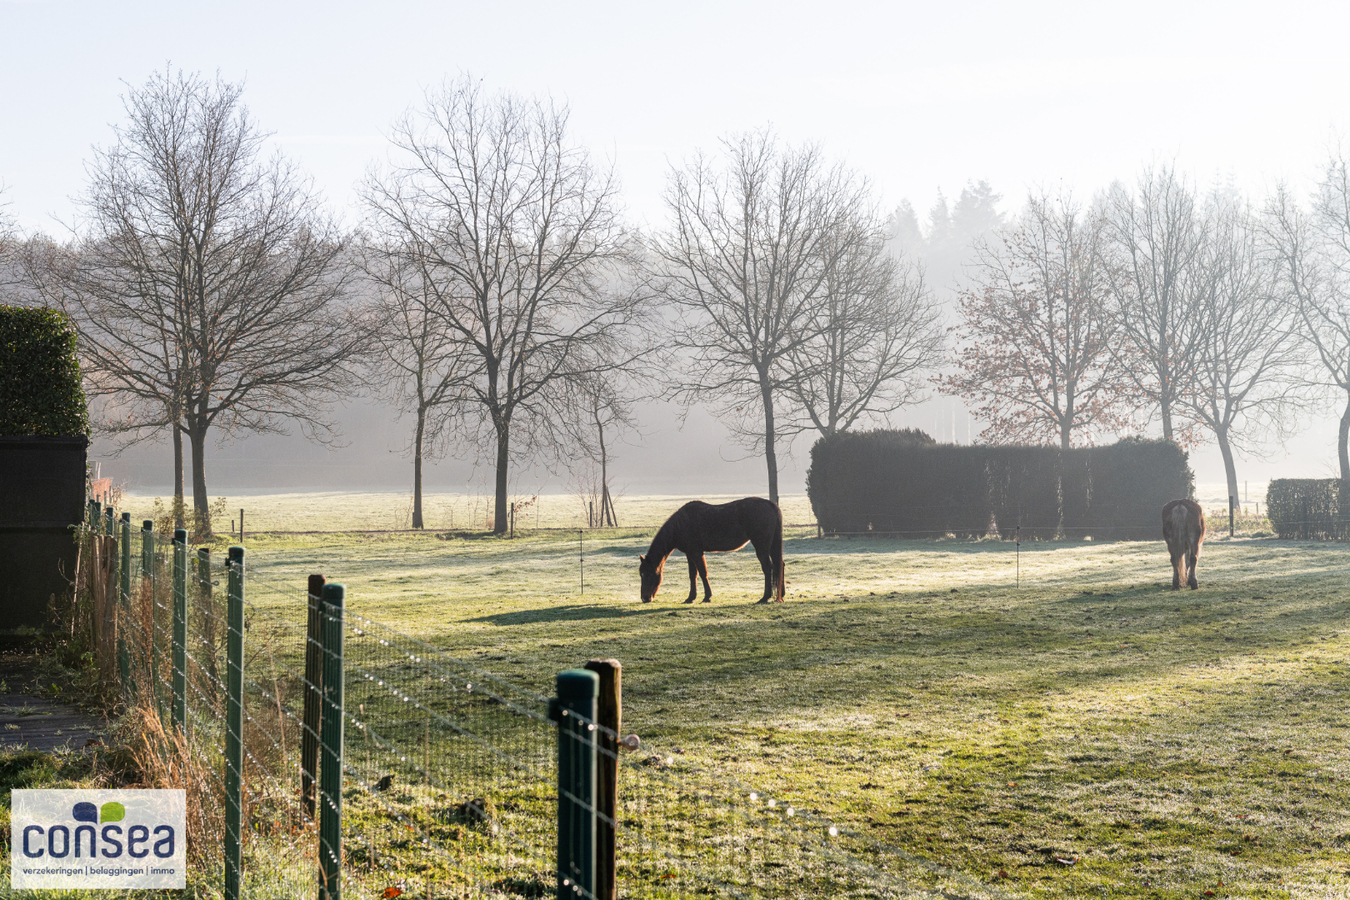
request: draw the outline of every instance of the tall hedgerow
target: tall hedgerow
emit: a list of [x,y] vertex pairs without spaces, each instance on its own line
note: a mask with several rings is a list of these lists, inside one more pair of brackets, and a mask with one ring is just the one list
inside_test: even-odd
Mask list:
[[75,331],[68,317],[58,311],[42,308],[0,306],[0,436],[88,436],[89,426],[85,393],[82,387]]

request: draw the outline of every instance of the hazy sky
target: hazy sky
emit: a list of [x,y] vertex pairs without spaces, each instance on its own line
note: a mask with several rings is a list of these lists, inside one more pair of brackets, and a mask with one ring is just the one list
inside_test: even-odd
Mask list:
[[1031,185],[1065,184],[1083,198],[1117,178],[1131,180],[1150,159],[1173,158],[1202,183],[1229,177],[1257,196],[1278,178],[1305,185],[1350,113],[1346,42],[1350,10],[1331,3],[927,3],[535,3],[127,3],[0,0],[0,185],[23,229],[57,233],[72,218],[91,145],[109,143],[124,89],[166,65],[246,81],[245,103],[280,149],[306,166],[335,209],[354,223],[353,185],[384,148],[382,134],[426,87],[464,71],[483,78],[489,88],[551,94],[570,103],[575,137],[615,162],[632,219],[653,228],[662,224],[661,194],[668,164],[732,131],[771,125],[789,141],[816,140],[871,178],[888,206],[910,197],[922,214],[940,189],[953,198],[968,179],[987,178],[1011,208]]

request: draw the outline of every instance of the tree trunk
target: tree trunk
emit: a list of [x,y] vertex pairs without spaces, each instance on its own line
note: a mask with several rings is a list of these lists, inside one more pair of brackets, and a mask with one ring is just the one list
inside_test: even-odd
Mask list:
[[1220,428],[1215,430],[1216,440],[1219,446],[1225,469],[1227,485],[1227,495],[1231,503],[1240,497],[1236,475],[1234,458],[1230,442],[1227,435],[1227,428]]
[[612,512],[607,482],[607,450],[604,438],[603,424],[598,424],[598,432],[601,469],[601,483],[602,487],[601,496],[602,503],[601,510],[601,524],[610,527],[616,525]]
[[172,509],[176,528],[185,528],[185,511],[183,485],[184,481],[184,465],[182,435],[182,430],[178,423],[174,423],[172,427],[173,435],[174,467],[174,498],[172,502]]
[[1345,482],[1350,482],[1350,392],[1348,392],[1347,405],[1340,419],[1338,437],[1338,454],[1341,480]]
[[765,423],[765,455],[768,477],[769,499],[774,504],[778,504],[778,473],[776,457],[776,444],[775,421],[773,407],[772,389],[765,379],[761,378],[761,390],[764,407]]
[[414,487],[413,498],[412,529],[424,529],[423,515],[422,478],[423,445],[426,411],[425,407],[419,406],[416,425],[414,459]]
[[188,428],[192,459],[192,478],[194,502],[194,522],[197,541],[209,540],[213,535],[205,477],[205,447],[208,427],[193,416],[188,423]]
[[509,424],[499,423],[497,427],[497,450],[493,533],[499,535],[506,534],[508,521],[507,486],[509,455]]

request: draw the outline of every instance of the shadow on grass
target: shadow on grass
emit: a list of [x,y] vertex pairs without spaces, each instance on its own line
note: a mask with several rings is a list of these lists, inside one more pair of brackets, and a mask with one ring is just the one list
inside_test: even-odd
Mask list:
[[652,605],[636,609],[626,603],[621,605],[575,604],[544,607],[537,609],[500,613],[465,619],[461,621],[476,623],[488,623],[500,626],[625,618],[637,615],[666,612],[666,609]]

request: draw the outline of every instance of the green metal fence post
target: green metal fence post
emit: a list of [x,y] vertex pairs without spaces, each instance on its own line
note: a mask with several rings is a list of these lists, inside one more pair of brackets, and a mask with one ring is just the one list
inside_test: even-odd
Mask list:
[[100,501],[90,499],[88,506],[88,523],[90,527],[96,530],[100,524],[101,518],[101,507],[102,505]]
[[309,575],[307,591],[308,615],[305,656],[303,713],[301,739],[301,806],[306,816],[313,821],[316,811],[316,779],[318,767],[323,698],[322,694],[324,657],[323,650],[323,630],[322,593],[326,578],[318,573]]
[[[119,615],[121,619],[118,629],[119,653],[119,673],[121,677],[124,701],[130,702],[133,688],[131,670],[131,653],[130,642],[127,635],[131,618],[130,614],[131,542],[130,514],[124,512],[121,518],[120,553],[117,554],[119,579],[118,584]],[[112,530],[114,522],[112,510],[109,508],[109,525]]]
[[243,753],[242,720],[244,641],[244,548],[232,545],[228,550],[227,669],[227,706],[225,748],[225,764],[226,814],[224,842],[225,900],[239,900],[242,880],[242,757]]
[[143,577],[153,579],[155,554],[154,525],[153,520],[143,520],[142,527],[141,572]]
[[131,591],[131,520],[130,513],[124,511],[121,516],[120,552],[120,598],[125,605],[129,606]]
[[146,646],[144,650],[148,654],[150,681],[150,694],[154,702],[154,706],[162,724],[163,720],[163,711],[160,701],[161,695],[156,648],[155,609],[154,595],[155,549],[154,522],[148,519],[142,521],[140,567],[142,581],[149,581],[151,601],[149,605],[150,619],[145,623],[146,631]]
[[557,889],[559,898],[595,896],[596,806],[597,764],[595,723],[599,690],[599,677],[595,672],[573,668],[557,675],[557,696],[553,704],[553,716],[558,724],[558,838]]
[[186,635],[187,613],[187,535],[186,529],[175,529],[173,545],[173,612],[172,635],[172,708],[171,715],[174,728],[180,735],[186,733]]
[[219,684],[216,626],[217,619],[214,609],[210,549],[204,547],[197,550],[197,581],[195,600],[202,611],[198,618],[201,633],[200,644],[197,649],[200,667],[204,668],[206,676],[203,680],[201,689],[209,694],[213,702],[217,697],[216,685]]
[[323,697],[320,778],[320,818],[319,829],[320,847],[319,900],[341,900],[341,796],[343,776],[343,735],[344,727],[343,654],[345,587],[340,584],[325,584],[322,589],[321,606],[323,621],[322,643],[323,661]]

